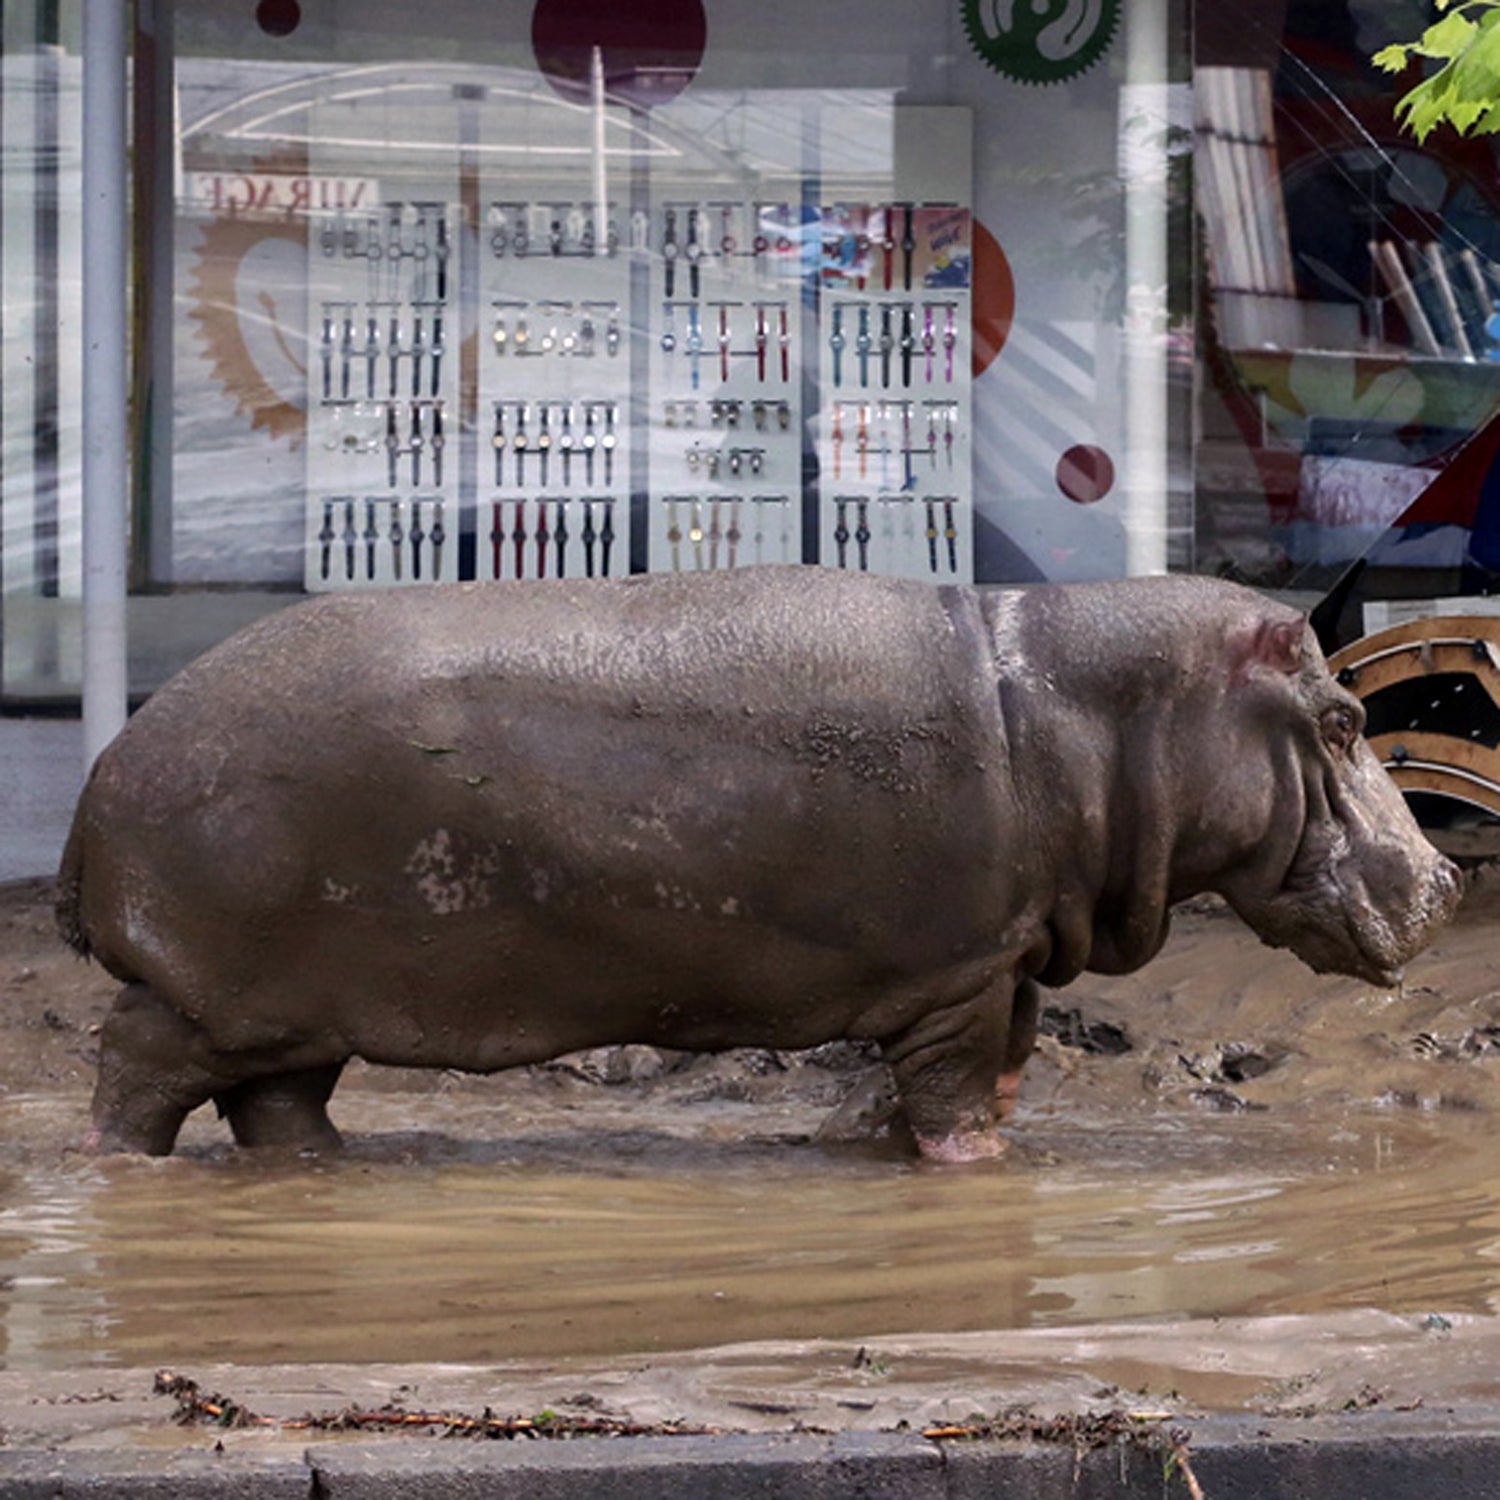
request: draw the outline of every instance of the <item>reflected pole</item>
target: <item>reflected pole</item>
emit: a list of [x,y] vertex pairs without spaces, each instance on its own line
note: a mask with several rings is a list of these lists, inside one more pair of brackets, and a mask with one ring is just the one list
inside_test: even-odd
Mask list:
[[128,526],[126,295],[127,286],[126,23],[130,8],[119,0],[84,0],[82,18],[82,238],[85,249],[82,271],[82,437],[83,738],[86,770],[121,727],[127,717],[126,596]]
[[596,204],[595,225],[595,254],[602,257],[609,254],[608,231],[609,219],[605,153],[606,149],[605,79],[601,47],[594,46],[591,53],[590,76],[593,123],[593,157],[592,161],[593,191]]

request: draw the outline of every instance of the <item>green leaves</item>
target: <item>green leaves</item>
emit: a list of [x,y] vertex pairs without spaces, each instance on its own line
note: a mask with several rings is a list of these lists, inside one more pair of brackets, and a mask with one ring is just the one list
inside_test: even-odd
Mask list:
[[1414,42],[1389,45],[1375,54],[1371,61],[1387,72],[1400,73],[1417,57],[1442,64],[1438,70],[1402,97],[1396,105],[1397,119],[1421,141],[1439,125],[1446,123],[1461,134],[1500,133],[1500,0],[1436,0],[1438,10],[1447,12]]

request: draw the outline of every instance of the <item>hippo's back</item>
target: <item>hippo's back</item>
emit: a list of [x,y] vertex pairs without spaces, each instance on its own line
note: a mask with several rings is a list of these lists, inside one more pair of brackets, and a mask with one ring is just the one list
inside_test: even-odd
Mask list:
[[[492,586],[462,585],[319,598],[259,622],[206,654],[155,695],[100,758],[79,806],[60,879],[63,933],[119,974],[164,984],[218,965],[229,947],[250,967],[263,947],[319,943],[356,909],[419,936],[436,917],[495,920],[549,922],[581,941],[583,913],[654,905],[762,912],[768,924],[838,932],[850,922],[849,870],[866,860],[872,885],[936,881],[949,858],[990,858],[996,777],[1005,752],[978,606],[971,592],[779,567],[715,575]],[[427,942],[447,942],[463,923],[445,921]],[[795,894],[784,890],[788,866],[803,874]]]

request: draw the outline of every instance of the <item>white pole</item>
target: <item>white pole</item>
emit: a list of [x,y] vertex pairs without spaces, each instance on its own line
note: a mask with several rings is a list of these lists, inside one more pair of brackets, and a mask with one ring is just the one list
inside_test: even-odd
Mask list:
[[1133,0],[1127,11],[1127,85],[1121,89],[1121,168],[1124,181],[1126,308],[1125,312],[1124,489],[1126,532],[1126,570],[1129,575],[1155,574],[1167,571],[1168,452],[1167,355],[1167,145],[1166,77],[1168,22],[1165,0]]
[[609,254],[608,235],[608,205],[605,157],[606,129],[604,72],[601,48],[596,45],[591,49],[590,78],[593,109],[593,193],[596,205],[595,220],[595,254],[601,256]]
[[83,389],[82,524],[83,598],[83,737],[86,769],[122,726],[127,716],[126,585],[128,511],[126,294],[127,290],[126,63],[126,18],[130,8],[120,0],[84,0],[82,109],[83,259],[82,281]]

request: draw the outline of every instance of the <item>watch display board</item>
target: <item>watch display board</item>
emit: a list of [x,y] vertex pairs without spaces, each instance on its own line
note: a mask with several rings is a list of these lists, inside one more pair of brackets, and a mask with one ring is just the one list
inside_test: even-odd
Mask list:
[[797,201],[694,200],[667,193],[652,204],[650,232],[650,340],[648,565],[652,571],[703,571],[769,562],[797,562],[802,558],[803,348],[803,245]]
[[837,204],[824,210],[821,222],[819,380],[820,556],[825,565],[945,582],[972,581],[971,370],[971,215],[966,207],[915,203]]
[[325,216],[309,236],[306,546],[304,576],[308,589],[325,590],[456,579],[455,537],[457,483],[452,458],[458,386],[454,311],[459,249],[452,181],[434,179],[409,198],[369,204]]
[[[379,587],[457,579],[458,294],[462,245],[455,158],[432,152],[433,167],[398,177],[386,192],[374,177],[363,180],[359,200],[328,207],[313,221],[308,236],[306,501],[304,583],[311,591]],[[332,141],[357,133],[352,108],[332,102],[315,109],[314,139]]]
[[485,223],[480,234],[477,523],[476,576],[484,580],[616,576],[628,572],[631,458],[629,353],[631,259],[622,237],[621,207],[611,201],[601,223],[597,205],[560,195],[546,201],[506,198],[501,179],[486,179]]
[[[800,561],[947,583],[972,579],[971,367],[972,235],[966,203],[869,199],[834,181],[820,206],[818,171],[761,177],[752,192],[713,194],[707,173],[617,175],[606,185],[574,167],[518,185],[499,152],[413,152],[385,185],[366,172],[369,199],[321,216],[309,236],[305,586],[316,591],[447,581],[618,577],[635,568],[687,572]],[[333,102],[322,109],[317,135],[346,143],[358,135]]]

